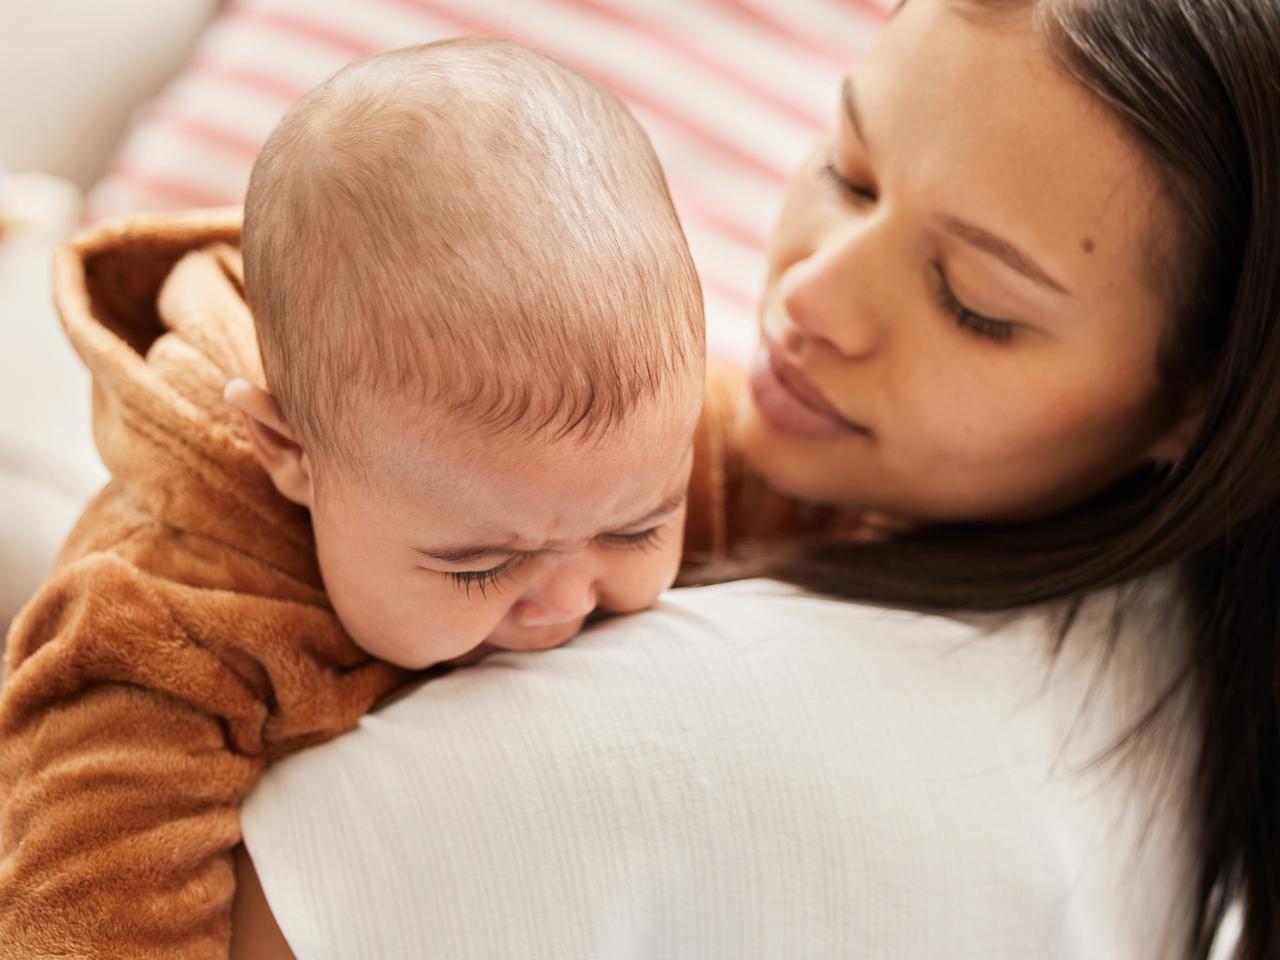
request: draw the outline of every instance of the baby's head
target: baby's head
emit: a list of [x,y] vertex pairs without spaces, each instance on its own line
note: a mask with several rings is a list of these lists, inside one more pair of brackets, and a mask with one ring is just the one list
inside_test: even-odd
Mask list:
[[644,133],[621,104],[597,84],[542,55],[499,41],[461,40],[396,51],[348,67],[297,103],[272,134],[255,167],[246,204],[244,244],[247,297],[255,313],[267,388],[234,380],[226,396],[245,416],[259,457],[281,493],[311,510],[321,571],[334,608],[353,639],[375,655],[413,669],[466,654],[483,644],[516,649],[545,649],[573,636],[594,608],[623,613],[647,607],[672,582],[679,561],[692,435],[703,395],[704,329],[698,282],[658,164]]

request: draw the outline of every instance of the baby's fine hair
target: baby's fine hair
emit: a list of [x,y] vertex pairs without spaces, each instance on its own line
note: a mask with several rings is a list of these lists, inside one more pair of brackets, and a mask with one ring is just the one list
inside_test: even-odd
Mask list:
[[621,421],[638,403],[701,369],[706,351],[700,285],[656,158],[644,132],[624,106],[599,84],[537,52],[510,42],[467,38],[400,49],[348,66],[297,102],[276,127],[254,166],[246,202],[243,242],[247,298],[253,310],[267,383],[293,432],[314,452],[352,461],[359,427],[348,414],[354,403],[388,405],[416,401],[446,412],[477,431],[591,436]]

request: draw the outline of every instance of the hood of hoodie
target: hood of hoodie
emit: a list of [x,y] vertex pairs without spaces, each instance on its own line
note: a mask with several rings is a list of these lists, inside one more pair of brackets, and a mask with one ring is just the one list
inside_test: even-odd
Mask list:
[[280,496],[255,458],[249,437],[238,415],[221,398],[227,381],[237,376],[264,383],[251,313],[244,297],[242,260],[239,253],[240,209],[133,217],[107,222],[76,234],[57,251],[54,266],[55,301],[67,336],[93,376],[94,440],[116,487],[146,513],[174,528],[239,549],[308,582],[319,583],[307,511]]

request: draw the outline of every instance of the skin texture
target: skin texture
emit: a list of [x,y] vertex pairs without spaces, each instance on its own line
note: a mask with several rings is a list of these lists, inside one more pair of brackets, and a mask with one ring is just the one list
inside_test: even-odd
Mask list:
[[[841,98],[832,124],[793,179],[771,245],[759,326],[765,346],[802,373],[836,411],[870,431],[825,437],[799,436],[776,427],[753,394],[745,397],[739,420],[741,442],[749,462],[778,490],[799,498],[874,509],[912,521],[1000,520],[1037,516],[1079,501],[1147,460],[1176,460],[1196,424],[1194,411],[1171,410],[1161,396],[1156,353],[1170,317],[1160,295],[1152,228],[1167,214],[1142,157],[1096,100],[1058,65],[1021,12],[994,24],[972,22],[944,0],[914,0],[899,10],[872,53],[851,74],[863,136],[856,132]],[[1068,293],[1040,286],[947,227],[946,217],[969,222],[1018,246]],[[964,325],[943,308],[942,275],[966,309],[1015,324],[1011,329]],[[1008,339],[983,336],[994,328]]]
[[245,848],[241,846],[236,848],[234,856],[236,874],[237,892],[232,912],[232,938],[230,956],[231,960],[293,960],[294,955],[278,926],[266,900],[260,881]]
[[[321,571],[331,603],[347,631],[362,649],[410,670],[482,654],[493,648],[542,651],[574,637],[591,612],[629,613],[649,607],[675,579],[681,555],[685,491],[692,465],[691,440],[699,409],[700,371],[692,371],[661,399],[645,401],[619,427],[596,439],[482,435],[430,412],[395,407],[364,409],[359,472],[327,464],[318,469],[291,433],[268,393],[241,380],[228,385],[227,399],[244,414],[259,457],[281,493],[311,510]],[[491,544],[501,547],[454,560],[442,555]]]
[[[1058,66],[1025,19],[975,24],[944,0],[914,0],[900,9],[875,48],[853,73],[864,139],[855,133],[842,105],[791,184],[770,250],[768,279],[760,310],[762,338],[802,372],[832,407],[868,431],[821,438],[790,435],[768,421],[748,394],[739,413],[740,442],[754,469],[789,496],[890,513],[899,522],[1030,517],[1080,500],[1144,461],[1177,459],[1199,420],[1195,408],[1169,409],[1159,390],[1156,355],[1169,317],[1161,299],[1152,234],[1167,213],[1141,157],[1096,102]],[[943,215],[967,221],[1013,242],[1070,293],[1042,288],[945,228]],[[244,857],[238,908],[253,911],[254,925],[236,931],[233,956],[290,956],[278,943],[249,860]],[[938,266],[959,300],[972,311],[1016,324],[1007,340],[985,338],[939,306]]]

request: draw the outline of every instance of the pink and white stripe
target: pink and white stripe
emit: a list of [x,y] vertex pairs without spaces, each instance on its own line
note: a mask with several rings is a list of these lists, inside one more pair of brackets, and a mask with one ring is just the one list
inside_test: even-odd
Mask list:
[[761,278],[764,246],[786,179],[819,129],[833,116],[839,77],[882,23],[889,0],[324,0],[233,0],[203,38],[190,64],[135,124],[111,172],[91,193],[89,207],[92,218],[118,213],[240,202],[255,154],[290,102],[348,62],[386,49],[460,34],[504,35],[531,44],[602,80],[625,100],[648,130],[664,166],[704,283],[713,353],[743,359],[753,340],[752,309]]

